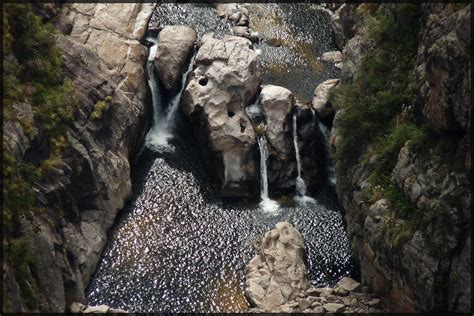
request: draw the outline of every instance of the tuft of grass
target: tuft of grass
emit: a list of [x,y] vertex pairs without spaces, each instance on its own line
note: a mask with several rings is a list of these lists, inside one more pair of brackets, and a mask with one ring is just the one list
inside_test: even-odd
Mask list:
[[100,100],[95,103],[94,109],[90,116],[91,120],[100,120],[109,109],[111,104],[112,98],[111,96],[107,96],[104,100]]

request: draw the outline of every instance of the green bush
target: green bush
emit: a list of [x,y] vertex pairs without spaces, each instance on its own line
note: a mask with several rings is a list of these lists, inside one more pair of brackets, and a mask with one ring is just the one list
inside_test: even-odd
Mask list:
[[343,174],[348,174],[350,167],[356,163],[365,147],[377,137],[381,135],[390,133],[394,125],[394,119],[410,101],[413,92],[416,87],[414,72],[414,64],[416,59],[418,26],[417,22],[418,6],[409,4],[396,5],[389,14],[378,11],[369,26],[369,35],[375,43],[374,49],[366,52],[362,59],[359,75],[353,82],[341,85],[337,92],[331,95],[331,101],[337,109],[345,111],[338,121],[341,140],[336,149],[335,157],[337,169]]
[[110,108],[110,104],[112,100],[112,98],[111,96],[107,96],[104,100],[97,101],[94,107],[94,109],[90,116],[90,118],[94,120],[98,120],[101,119],[108,110]]
[[[72,120],[72,114],[77,103],[75,98],[72,81],[63,78],[61,66],[61,52],[56,46],[56,32],[52,24],[44,24],[32,9],[32,5],[28,3],[11,3],[3,5],[3,107],[4,119],[19,122],[27,135],[31,135],[35,126],[44,128],[50,145],[49,157],[36,165],[23,161],[18,161],[11,152],[3,151],[3,177],[2,181],[3,203],[4,253],[5,259],[13,268],[26,305],[32,310],[36,309],[35,286],[30,271],[34,266],[34,261],[29,251],[30,247],[21,234],[20,223],[22,218],[30,220],[40,212],[33,189],[35,182],[39,182],[51,169],[61,164],[62,153],[67,145],[66,131]],[[26,102],[32,106],[34,117],[33,121],[21,119],[12,105],[19,102]]]

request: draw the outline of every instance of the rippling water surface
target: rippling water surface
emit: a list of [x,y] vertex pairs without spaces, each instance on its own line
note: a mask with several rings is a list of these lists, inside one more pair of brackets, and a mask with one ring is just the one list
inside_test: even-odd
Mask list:
[[[276,214],[265,213],[258,206],[258,201],[243,200],[235,201],[224,201],[219,198],[218,189],[208,176],[200,157],[196,142],[183,127],[178,125],[177,131],[182,131],[171,142],[173,151],[158,152],[145,147],[133,168],[134,197],[124,210],[109,235],[109,241],[87,290],[87,302],[92,305],[105,304],[135,312],[209,312],[242,311],[248,307],[243,295],[245,266],[258,251],[262,236],[278,222],[285,220],[295,225],[303,236],[308,249],[309,276],[313,284],[332,285],[343,276],[356,274],[344,226],[342,210],[338,205],[333,186],[327,186],[313,199],[293,207],[281,207]],[[205,17],[212,12],[208,6],[201,6],[193,11],[191,5],[181,5],[184,11],[175,16],[169,9],[175,5],[169,4],[161,7],[170,24],[180,24],[178,16],[186,16],[186,20],[197,28],[201,35],[209,30],[209,26],[198,17]],[[225,30],[225,22],[220,26],[215,24],[213,30]]]
[[257,204],[245,200],[238,203],[223,202],[218,197],[218,192],[207,176],[204,168],[197,158],[198,154],[191,141],[174,140],[175,152],[161,153],[145,150],[140,158],[134,175],[135,187],[135,198],[126,208],[109,237],[109,242],[99,266],[92,280],[87,293],[89,304],[105,304],[133,311],[171,311],[175,312],[206,311],[238,311],[247,308],[243,295],[244,283],[244,266],[257,253],[263,233],[272,228],[277,222],[286,220],[294,224],[304,237],[308,250],[308,258],[311,281],[315,284],[332,284],[342,276],[350,274],[353,268],[349,245],[343,226],[343,219],[330,188],[316,196],[316,202],[305,206],[281,208],[279,214],[267,214],[258,209]]

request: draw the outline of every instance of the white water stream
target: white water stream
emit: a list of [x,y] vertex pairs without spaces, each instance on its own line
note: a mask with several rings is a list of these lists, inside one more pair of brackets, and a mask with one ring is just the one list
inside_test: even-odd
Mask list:
[[175,149],[168,141],[173,138],[173,134],[175,126],[175,116],[181,100],[181,95],[185,88],[188,74],[193,70],[194,54],[190,61],[187,69],[183,75],[179,91],[169,102],[166,113],[162,113],[161,104],[161,97],[158,91],[158,84],[154,72],[154,67],[153,62],[155,58],[157,49],[158,41],[157,39],[148,37],[147,40],[153,43],[149,51],[149,55],[147,63],[148,83],[152,93],[153,115],[153,125],[146,136],[145,141],[146,146],[153,150],[162,151],[171,151]]
[[277,202],[269,198],[268,191],[268,186],[267,163],[268,155],[267,146],[267,142],[265,136],[259,136],[257,137],[260,153],[260,165],[261,187],[261,197],[260,208],[269,213],[277,212],[279,206]]

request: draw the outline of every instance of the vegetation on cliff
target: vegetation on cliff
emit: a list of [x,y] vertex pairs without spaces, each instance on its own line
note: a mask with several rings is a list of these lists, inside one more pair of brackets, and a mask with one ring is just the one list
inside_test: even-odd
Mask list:
[[[388,231],[397,246],[415,230],[424,230],[437,218],[449,221],[448,207],[438,207],[427,209],[416,207],[394,181],[391,174],[397,163],[399,152],[408,141],[416,152],[427,161],[449,165],[451,170],[462,173],[466,171],[461,160],[454,158],[460,139],[440,130],[426,120],[418,118],[412,107],[421,84],[415,79],[415,71],[420,29],[420,6],[415,4],[401,4],[396,6],[360,5],[359,14],[368,15],[368,35],[375,45],[364,53],[357,77],[351,82],[346,82],[329,97],[337,109],[345,111],[338,119],[338,131],[341,136],[335,154],[338,172],[348,177],[341,177],[343,187],[351,186],[351,168],[359,163],[369,166],[371,174],[369,180],[373,189],[365,194],[368,202],[373,203],[382,198],[388,199],[394,212],[393,216],[386,221]],[[459,202],[449,205],[456,206]]]
[[[47,155],[33,161],[18,159],[10,152],[3,150],[3,226],[4,232],[3,247],[6,257],[15,269],[15,277],[21,289],[25,302],[30,309],[35,309],[35,298],[29,270],[34,270],[34,262],[29,252],[28,243],[21,238],[20,218],[30,218],[40,211],[34,197],[33,184],[47,174],[49,170],[61,162],[61,155],[67,144],[65,137],[67,125],[71,123],[73,110],[76,104],[71,81],[63,77],[61,71],[61,53],[55,44],[56,29],[49,23],[44,23],[34,11],[32,4],[25,3],[3,4],[3,90],[4,94],[3,103],[4,120],[15,121],[21,125],[27,137],[33,140],[35,136],[34,131],[41,128],[47,136],[49,151]],[[18,114],[15,105],[21,103],[30,104],[35,119],[29,120]]]

